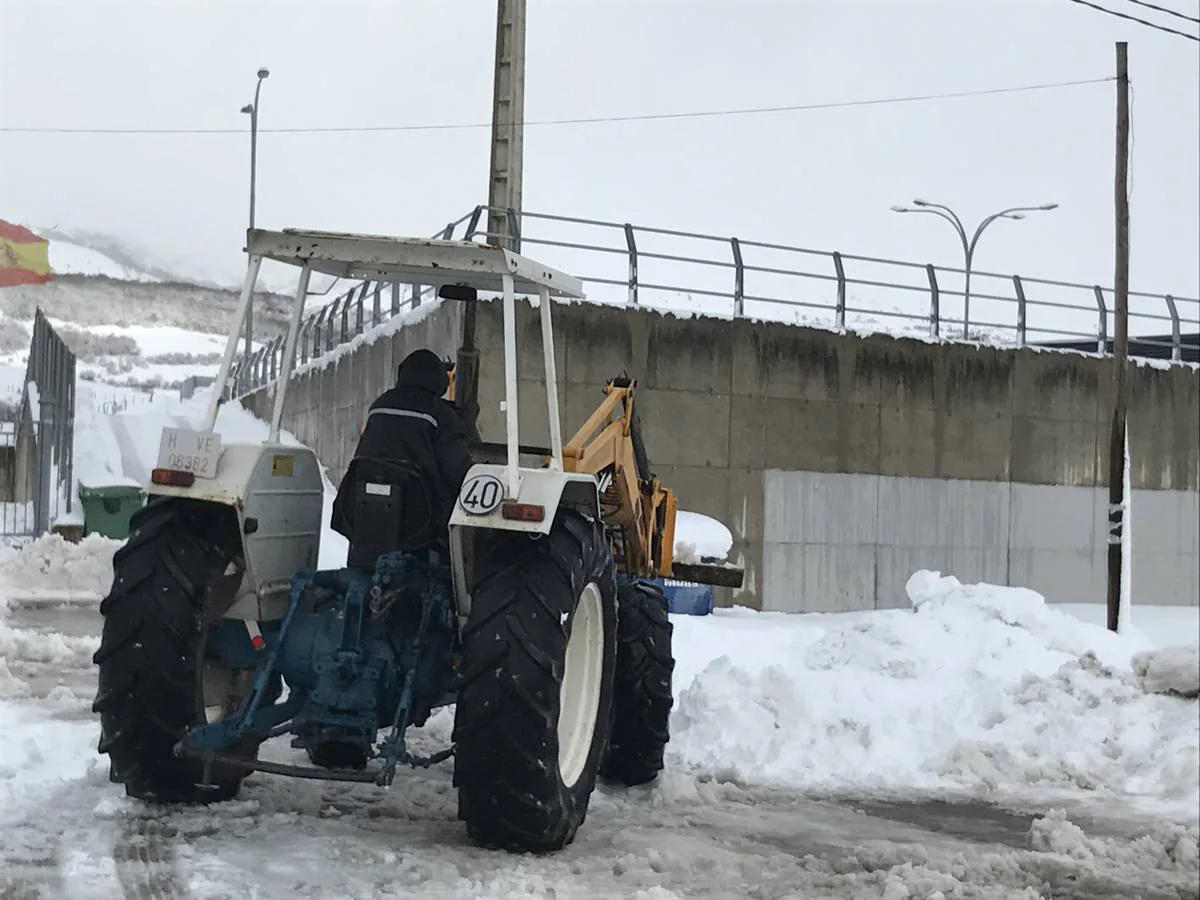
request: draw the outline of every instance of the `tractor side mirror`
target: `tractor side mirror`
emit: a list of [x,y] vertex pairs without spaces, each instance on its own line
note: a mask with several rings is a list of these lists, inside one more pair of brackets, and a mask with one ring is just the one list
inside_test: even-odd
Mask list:
[[437,296],[442,299],[464,301],[476,301],[478,296],[475,288],[463,285],[447,284],[439,286]]

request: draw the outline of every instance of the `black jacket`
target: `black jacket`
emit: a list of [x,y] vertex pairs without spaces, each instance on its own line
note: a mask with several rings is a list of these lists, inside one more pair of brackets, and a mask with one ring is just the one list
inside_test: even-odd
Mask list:
[[466,425],[457,408],[442,398],[448,386],[448,378],[442,361],[429,350],[419,350],[407,357],[399,368],[396,386],[386,391],[372,403],[352,461],[339,488],[333,516],[333,528],[349,537],[341,526],[349,524],[345,518],[359,460],[400,461],[409,463],[421,473],[432,499],[438,507],[439,522],[444,524],[448,519],[459,489],[472,463]]

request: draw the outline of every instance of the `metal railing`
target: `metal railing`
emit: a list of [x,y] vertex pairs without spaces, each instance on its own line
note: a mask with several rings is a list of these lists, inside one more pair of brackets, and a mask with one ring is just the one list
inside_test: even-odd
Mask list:
[[16,420],[0,424],[0,539],[7,543],[38,536],[47,532],[61,516],[73,511],[73,447],[76,387],[76,358],[38,309],[35,316],[29,356]]
[[[781,321],[837,329],[880,331],[954,341],[962,340],[965,272],[961,269],[699,233],[532,212],[499,211],[480,205],[432,237],[481,241],[493,236],[479,229],[485,213],[504,212],[514,247],[550,248],[551,252],[530,254],[583,279],[591,301],[647,307],[682,314]],[[998,347],[1085,341],[1107,354],[1115,326],[1111,287],[972,270],[972,317],[967,329],[972,339]],[[431,292],[416,286],[361,281],[304,320],[298,345],[299,367],[319,360],[383,322],[419,305]],[[1130,336],[1174,361],[1182,359],[1184,331],[1200,330],[1200,298],[1130,291]],[[238,365],[232,393],[238,397],[273,381],[280,369],[281,337]]]

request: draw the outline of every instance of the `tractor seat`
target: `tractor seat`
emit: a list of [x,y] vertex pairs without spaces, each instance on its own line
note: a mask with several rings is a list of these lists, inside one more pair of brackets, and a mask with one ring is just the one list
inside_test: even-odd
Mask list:
[[414,465],[404,462],[357,458],[354,462],[354,483],[351,508],[352,538],[349,543],[347,564],[351,567],[373,570],[379,557],[394,552],[414,553],[434,546],[440,539],[433,495],[425,477]]

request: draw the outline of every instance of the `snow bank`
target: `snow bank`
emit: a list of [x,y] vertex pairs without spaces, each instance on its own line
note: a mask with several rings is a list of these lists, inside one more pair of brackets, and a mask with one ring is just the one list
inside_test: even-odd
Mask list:
[[1200,827],[1166,823],[1157,825],[1133,842],[1087,836],[1078,825],[1068,820],[1065,810],[1055,809],[1033,821],[1030,831],[1030,849],[1036,852],[1055,854],[1086,863],[1097,864],[1118,862],[1123,866],[1143,872],[1163,871],[1200,872]]
[[[710,623],[676,617],[677,696],[668,753],[674,765],[690,771],[832,791],[950,790],[979,796],[1020,793],[1028,789],[1067,789],[1140,795],[1147,803],[1174,801],[1193,818],[1200,800],[1200,723],[1196,701],[1149,693],[1156,678],[1136,675],[1130,660],[1149,647],[1135,635],[1116,635],[1048,608],[1040,595],[1024,589],[965,584],[933,572],[918,572],[907,583],[912,609],[858,614],[794,616],[718,610]],[[1168,653],[1142,658],[1146,673],[1179,670]]]
[[1135,655],[1132,661],[1133,670],[1140,677],[1143,688],[1149,693],[1174,694],[1187,698],[1200,697],[1200,644],[1188,646],[1176,646],[1148,651]]
[[676,523],[674,557],[676,561],[683,563],[698,563],[705,558],[721,561],[726,559],[733,543],[733,537],[728,528],[716,519],[696,513],[679,510],[676,515]]
[[78,544],[70,543],[53,534],[47,534],[19,548],[0,547],[0,612],[5,609],[10,600],[98,600],[106,594],[112,582],[112,557],[121,542],[94,535],[86,537]]

